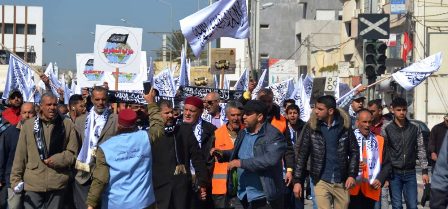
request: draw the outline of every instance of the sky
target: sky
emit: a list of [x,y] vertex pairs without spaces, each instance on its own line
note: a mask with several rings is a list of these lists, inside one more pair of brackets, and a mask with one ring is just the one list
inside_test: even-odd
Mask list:
[[[95,24],[135,27],[143,28],[142,45],[142,50],[148,51],[148,55],[155,57],[155,50],[161,49],[162,39],[162,34],[150,34],[147,32],[164,32],[171,31],[170,22],[173,30],[180,30],[179,20],[187,16],[208,5],[208,0],[124,0],[120,1],[116,0],[41,0],[37,1],[15,0],[2,0],[2,4],[9,5],[43,6],[43,36],[46,40],[43,44],[43,63],[56,62],[60,69],[76,70],[76,53],[93,53],[94,35],[90,33],[95,31]],[[172,19],[170,12],[170,8],[172,8]],[[125,18],[126,22],[121,21]]]

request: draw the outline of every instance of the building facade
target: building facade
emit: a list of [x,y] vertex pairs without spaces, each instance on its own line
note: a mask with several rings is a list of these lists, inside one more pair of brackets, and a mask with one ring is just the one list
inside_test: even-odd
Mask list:
[[[43,7],[31,6],[1,5],[0,10],[0,40],[3,45],[10,50],[15,53],[28,63],[35,66],[42,66],[43,60]],[[0,79],[0,89],[0,93],[4,89],[8,66],[9,52],[1,46],[0,48]]]

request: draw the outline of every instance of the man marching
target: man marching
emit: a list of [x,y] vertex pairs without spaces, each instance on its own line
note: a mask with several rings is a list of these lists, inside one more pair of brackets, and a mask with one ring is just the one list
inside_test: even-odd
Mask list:
[[381,187],[384,183],[389,174],[391,168],[387,153],[385,150],[384,139],[381,135],[376,135],[370,131],[372,126],[372,113],[366,109],[361,109],[358,113],[356,123],[357,128],[354,132],[359,146],[360,160],[358,177],[356,179],[356,185],[350,189],[350,198],[349,209],[355,209],[359,208],[368,209],[373,209],[375,205],[375,202],[380,200]]

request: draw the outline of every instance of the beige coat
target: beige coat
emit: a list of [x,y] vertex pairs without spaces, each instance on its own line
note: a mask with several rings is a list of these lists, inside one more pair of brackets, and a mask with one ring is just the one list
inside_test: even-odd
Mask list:
[[[10,179],[12,188],[16,187],[19,182],[23,181],[25,191],[42,192],[64,189],[68,182],[70,173],[74,166],[78,148],[78,135],[75,129],[74,125],[70,119],[64,117],[63,121],[65,128],[65,147],[62,152],[50,156],[53,160],[55,165],[54,168],[50,168],[40,159],[37,148],[33,130],[35,117],[27,120],[22,127],[17,146],[14,160]],[[51,142],[50,134],[55,124],[48,123],[46,126],[44,122],[43,126],[47,150],[49,150],[49,146]]]
[[[116,135],[117,129],[117,119],[118,119],[117,115],[113,113],[114,114],[110,114],[106,124],[104,126],[100,135],[99,139],[98,144],[100,144],[112,137]],[[81,140],[80,141],[79,149],[81,149],[83,141],[84,141],[85,137],[85,129],[86,119],[88,115],[88,113],[87,113],[75,119],[75,123],[76,129],[80,135]],[[87,182],[91,179],[92,173],[79,170],[78,170],[75,177],[76,181],[81,184],[85,184]]]

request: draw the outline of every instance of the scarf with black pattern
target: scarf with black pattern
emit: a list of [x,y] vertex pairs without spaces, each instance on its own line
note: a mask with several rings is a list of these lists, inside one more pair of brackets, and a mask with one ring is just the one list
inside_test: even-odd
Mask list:
[[[35,117],[33,131],[39,156],[41,160],[45,160],[55,154],[62,152],[65,148],[66,144],[65,135],[65,128],[62,117],[58,113],[55,118],[52,122],[54,125],[50,135],[50,139],[45,139],[45,136],[43,128],[43,123],[42,119],[38,116]],[[49,150],[47,149],[46,140],[50,140]]]

